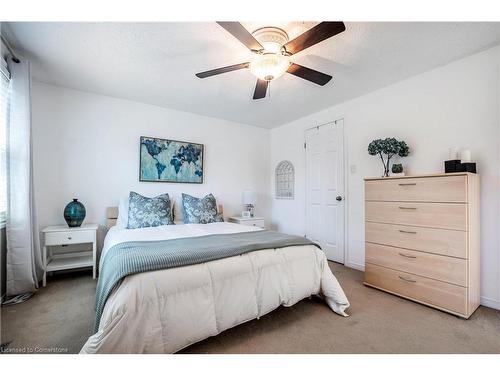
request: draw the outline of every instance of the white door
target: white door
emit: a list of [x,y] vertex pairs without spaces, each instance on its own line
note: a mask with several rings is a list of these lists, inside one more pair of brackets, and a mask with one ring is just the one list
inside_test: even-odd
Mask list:
[[343,120],[338,121],[307,130],[305,135],[306,163],[306,237],[320,244],[328,259],[337,262],[344,263],[344,219],[345,215],[344,194]]

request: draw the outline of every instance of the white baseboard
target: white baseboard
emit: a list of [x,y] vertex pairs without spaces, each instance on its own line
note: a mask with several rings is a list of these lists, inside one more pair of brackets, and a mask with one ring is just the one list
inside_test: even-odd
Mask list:
[[483,306],[489,307],[498,310],[500,310],[500,301],[491,298],[485,297],[481,297],[480,304]]
[[365,265],[360,263],[357,263],[349,261],[345,263],[345,266],[351,268],[356,269],[362,271],[366,270],[365,269]]

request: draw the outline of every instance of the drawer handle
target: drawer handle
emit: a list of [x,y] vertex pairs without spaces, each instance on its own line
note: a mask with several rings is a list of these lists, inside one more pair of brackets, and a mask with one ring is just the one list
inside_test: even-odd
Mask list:
[[399,209],[410,210],[415,210],[418,208],[414,207],[409,207],[399,206]]
[[415,283],[416,281],[417,280],[408,279],[402,276],[397,276],[402,280],[408,282],[410,282]]
[[400,252],[399,255],[404,257],[409,258],[416,259],[417,257],[412,255],[408,255]]
[[402,186],[413,186],[417,184],[418,183],[400,183],[397,185]]
[[412,234],[417,234],[417,233],[416,231],[412,231],[402,230],[400,228],[399,232],[403,233]]
[[67,237],[68,240],[71,240],[73,238],[71,237]]

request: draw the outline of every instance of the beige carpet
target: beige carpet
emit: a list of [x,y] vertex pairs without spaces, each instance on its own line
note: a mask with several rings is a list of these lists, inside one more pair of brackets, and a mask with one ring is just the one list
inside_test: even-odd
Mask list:
[[[236,327],[185,349],[182,353],[500,353],[500,312],[481,306],[468,321],[364,286],[362,282],[363,273],[331,262],[331,267],[344,289],[351,303],[350,317],[344,318],[333,313],[319,299],[305,300],[289,308],[280,308],[261,318]],[[77,353],[91,332],[95,284],[87,272],[60,275],[48,280],[48,285],[25,303],[1,309],[1,343],[11,342],[7,348],[11,350],[30,348],[35,352],[56,350],[60,352]]]

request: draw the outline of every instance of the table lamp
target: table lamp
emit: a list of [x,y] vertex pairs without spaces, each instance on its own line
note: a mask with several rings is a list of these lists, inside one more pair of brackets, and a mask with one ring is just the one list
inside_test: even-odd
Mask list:
[[254,206],[256,202],[257,198],[256,193],[254,192],[249,190],[245,190],[242,194],[242,202],[244,206],[244,210],[243,215],[244,217],[249,215],[250,217],[254,217]]

